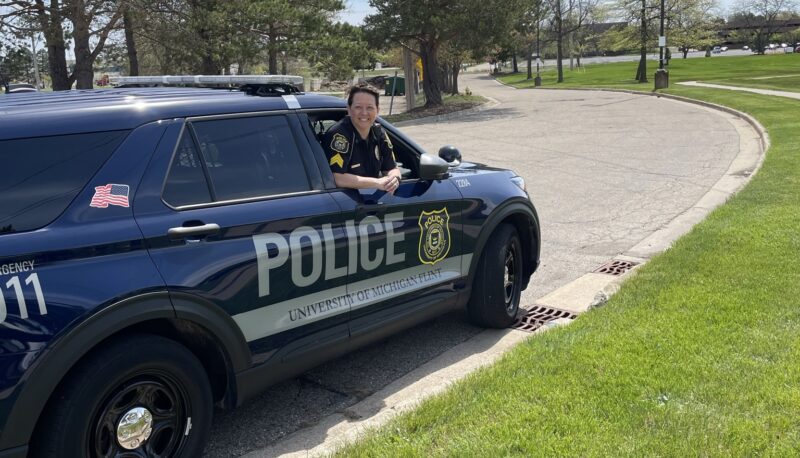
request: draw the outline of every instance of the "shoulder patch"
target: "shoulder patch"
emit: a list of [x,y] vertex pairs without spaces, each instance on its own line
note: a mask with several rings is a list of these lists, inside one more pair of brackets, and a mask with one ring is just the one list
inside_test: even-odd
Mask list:
[[332,150],[346,155],[349,151],[350,147],[349,140],[343,135],[338,133],[333,136],[330,146]]

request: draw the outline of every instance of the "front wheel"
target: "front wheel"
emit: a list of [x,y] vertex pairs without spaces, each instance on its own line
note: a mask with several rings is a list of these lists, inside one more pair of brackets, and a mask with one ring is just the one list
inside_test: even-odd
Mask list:
[[34,456],[119,457],[185,457],[200,456],[211,424],[212,408],[212,396],[207,376],[199,360],[186,348],[174,341],[158,336],[137,335],[120,340],[99,350],[80,363],[60,388],[37,428],[38,439],[34,443]]
[[474,280],[470,299],[467,308],[468,314],[472,322],[480,326],[496,328],[508,327],[516,318],[519,308],[523,279],[524,259],[520,240],[516,230],[512,225],[504,223],[497,227],[490,237],[480,258]]

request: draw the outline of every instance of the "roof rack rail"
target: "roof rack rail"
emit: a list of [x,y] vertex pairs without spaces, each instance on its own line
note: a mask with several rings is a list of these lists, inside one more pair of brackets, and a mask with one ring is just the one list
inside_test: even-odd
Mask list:
[[303,76],[280,75],[163,75],[161,76],[120,76],[111,78],[112,85],[120,88],[166,86],[173,87],[199,87],[208,88],[239,89],[250,95],[267,96],[282,95],[303,92]]

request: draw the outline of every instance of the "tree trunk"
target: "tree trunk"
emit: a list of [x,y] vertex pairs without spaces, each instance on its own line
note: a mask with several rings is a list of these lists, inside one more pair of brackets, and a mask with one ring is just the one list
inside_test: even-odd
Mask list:
[[557,46],[557,82],[560,83],[564,82],[563,71],[563,22],[560,13],[556,13],[556,24]]
[[129,63],[129,76],[139,76],[139,68],[137,51],[134,34],[134,27],[135,27],[133,19],[127,7],[123,15],[123,21],[124,25],[126,46]]
[[461,67],[461,63],[459,62],[453,64],[452,69],[452,88],[451,95],[458,95],[459,93],[458,81],[458,77]]
[[48,52],[48,65],[53,91],[67,90],[71,90],[71,84],[66,63],[66,48],[60,11],[59,0],[51,0],[48,15],[48,7],[45,6],[43,0],[36,0],[37,16],[39,23],[44,34]]
[[570,71],[574,71],[574,33],[570,31],[569,38],[569,65]]
[[74,50],[76,63],[73,77],[76,82],[76,89],[92,89],[94,84],[93,77],[93,62],[90,44],[90,19],[85,16],[86,6],[82,0],[74,1],[71,20],[73,27]]
[[438,64],[438,52],[439,44],[434,37],[422,42],[421,47],[421,54],[424,78],[423,81],[423,90],[426,97],[425,108],[437,107],[443,105]]
[[688,47],[684,47],[683,50],[683,59],[687,59],[688,55],[689,49]]
[[516,53],[516,51],[515,50],[512,57],[513,69],[513,73],[519,73],[518,67],[518,63]]
[[446,63],[441,65],[439,69],[440,73],[440,87],[444,93],[449,93],[451,85],[450,75],[449,71],[449,67]]
[[198,36],[199,36],[202,48],[202,53],[199,73],[206,75],[214,75],[219,73],[219,70],[215,64],[211,50],[213,45],[211,41],[211,34],[209,30],[202,26],[197,32]]
[[532,51],[533,53],[532,45],[530,45],[528,49],[527,56],[527,80],[531,80],[533,78],[532,73]]
[[646,0],[642,0],[641,19],[641,36],[640,61],[637,70],[636,80],[641,83],[645,83],[648,82],[647,77],[646,62],[647,40],[647,29],[646,6]]
[[277,32],[274,24],[270,24],[268,28],[268,74],[276,75],[278,71],[278,59]]

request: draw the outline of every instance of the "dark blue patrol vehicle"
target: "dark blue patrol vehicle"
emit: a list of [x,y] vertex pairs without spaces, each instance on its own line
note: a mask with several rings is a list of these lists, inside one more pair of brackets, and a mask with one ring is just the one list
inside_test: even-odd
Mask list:
[[0,457],[200,456],[208,434],[213,405],[233,409],[265,387],[343,353],[457,307],[466,307],[473,322],[490,327],[507,327],[517,315],[520,295],[539,264],[540,236],[538,219],[521,178],[512,172],[463,162],[455,148],[443,148],[439,155],[427,154],[396,128],[379,119],[392,142],[404,177],[397,193],[337,188],[319,140],[327,128],[346,114],[344,99],[298,92],[264,76],[247,80],[241,89],[128,87],[108,90],[0,95]]

